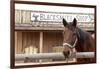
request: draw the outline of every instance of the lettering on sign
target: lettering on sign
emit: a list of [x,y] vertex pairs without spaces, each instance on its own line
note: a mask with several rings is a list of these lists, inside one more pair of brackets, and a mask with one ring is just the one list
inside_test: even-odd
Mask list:
[[90,14],[82,13],[83,14],[79,13],[60,13],[56,12],[58,13],[49,12],[51,13],[47,12],[49,13],[45,12],[31,12],[31,21],[37,22],[38,21],[42,21],[51,22],[49,21],[56,22],[62,22],[63,17],[64,18],[69,22],[70,22],[75,18],[76,18],[78,22],[94,22],[94,15],[91,13],[92,14],[88,13]]

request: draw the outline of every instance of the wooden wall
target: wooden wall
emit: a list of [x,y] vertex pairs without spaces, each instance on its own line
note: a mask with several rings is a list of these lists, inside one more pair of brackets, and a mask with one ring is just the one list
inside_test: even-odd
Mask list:
[[[15,32],[15,46],[16,50],[15,48],[16,53],[24,53],[24,49],[30,46],[31,46],[35,47],[39,49],[39,44],[40,32],[27,32],[17,31],[19,32]],[[63,36],[62,38],[62,33],[60,32],[43,32],[43,52],[52,52],[53,50],[51,49],[55,46],[62,46]],[[39,53],[39,50],[38,51]]]
[[28,46],[33,46],[34,47],[39,48],[39,32],[15,32],[15,46],[16,50],[15,48],[16,53],[24,53],[25,52],[25,48],[30,47]]
[[15,23],[31,23],[31,11],[19,10],[15,10]]
[[[37,47],[37,51],[39,51],[35,53],[40,53],[40,45],[39,47],[40,43],[39,45],[40,41],[40,32],[26,32],[19,31],[15,32],[15,50],[16,54],[24,53],[27,54],[32,54],[35,47],[35,51]],[[44,53],[53,52],[57,52],[55,51],[59,49],[59,52],[63,50],[62,48],[63,40],[62,32],[43,32],[43,42],[42,40],[43,44],[42,42],[43,46],[42,51]],[[56,60],[48,59],[44,59],[40,61],[40,62],[44,62],[59,61],[64,61],[62,60],[58,60],[60,59]],[[26,48],[28,48],[28,52],[26,52]],[[34,61],[35,62],[39,62],[37,59],[36,61]],[[56,47],[56,50],[53,49]],[[32,63],[33,61],[32,59]],[[30,50],[32,51],[29,51]],[[72,62],[72,59],[71,60]]]
[[44,37],[43,46],[43,50],[44,48],[43,52],[52,52],[53,49],[51,49],[55,46],[62,46],[63,39],[62,34],[61,32],[44,32]]
[[22,32],[15,32],[15,53],[22,53]]

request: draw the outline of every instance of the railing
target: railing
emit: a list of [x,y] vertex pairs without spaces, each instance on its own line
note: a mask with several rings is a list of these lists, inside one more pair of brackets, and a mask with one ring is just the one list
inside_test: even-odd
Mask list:
[[[34,59],[32,60],[41,59],[64,59],[65,58],[62,52],[58,52],[60,53],[45,53],[31,54],[17,54],[15,55],[15,59],[16,61],[28,59]],[[68,58],[93,58],[94,56],[94,52],[78,52],[70,54],[70,57]]]

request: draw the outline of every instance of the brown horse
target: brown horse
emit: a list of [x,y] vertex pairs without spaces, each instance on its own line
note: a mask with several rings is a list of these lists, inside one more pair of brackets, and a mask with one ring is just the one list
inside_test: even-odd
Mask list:
[[[87,32],[83,30],[78,27],[77,26],[77,20],[74,18],[72,22],[68,23],[64,18],[63,21],[64,28],[63,33],[63,43],[64,49],[63,53],[66,59],[67,58],[69,57],[65,56],[71,51],[72,51],[73,48],[75,48],[77,52],[95,52],[95,42],[90,33]],[[94,58],[77,58],[77,63],[84,63],[82,62],[86,63],[89,63],[96,62],[95,55]]]

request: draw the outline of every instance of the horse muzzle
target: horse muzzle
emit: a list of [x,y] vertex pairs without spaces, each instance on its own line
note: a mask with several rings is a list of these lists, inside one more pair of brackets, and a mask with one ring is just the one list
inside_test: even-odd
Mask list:
[[69,44],[67,43],[63,43],[64,50],[63,53],[65,57],[66,58],[70,58],[71,55],[73,51],[72,52],[73,47]]

